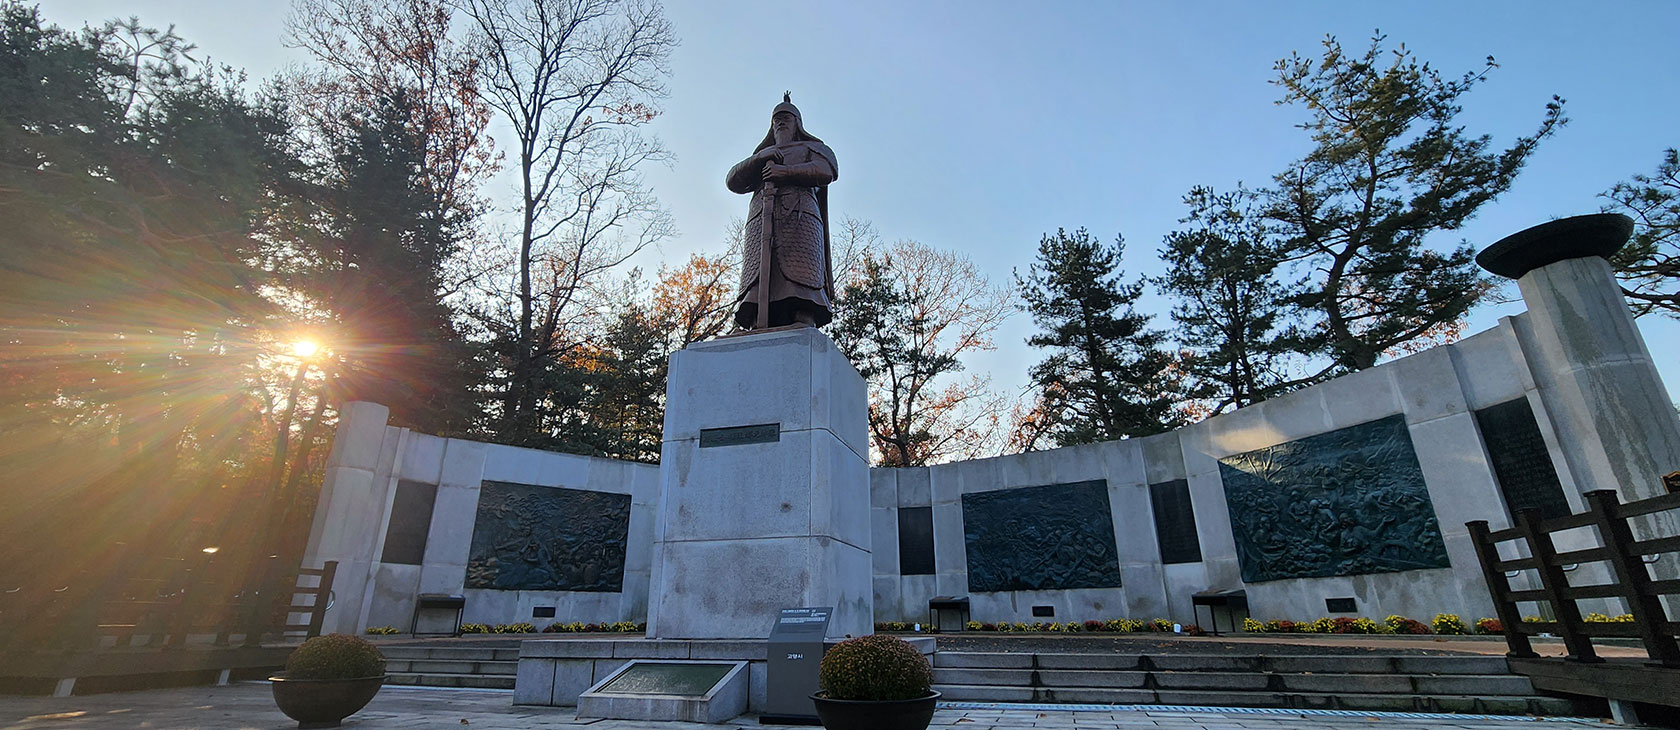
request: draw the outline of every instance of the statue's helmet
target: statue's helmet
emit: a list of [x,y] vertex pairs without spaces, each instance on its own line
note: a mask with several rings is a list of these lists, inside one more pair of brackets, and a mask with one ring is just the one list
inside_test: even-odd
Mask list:
[[[803,126],[802,115],[798,109],[791,101],[791,92],[784,92],[784,100],[772,109],[772,121],[775,115],[784,112],[791,113],[794,119],[795,132],[793,137],[794,141],[810,141],[820,143],[823,141],[807,132]],[[775,145],[774,128],[773,122],[761,144],[756,148],[754,152]]]

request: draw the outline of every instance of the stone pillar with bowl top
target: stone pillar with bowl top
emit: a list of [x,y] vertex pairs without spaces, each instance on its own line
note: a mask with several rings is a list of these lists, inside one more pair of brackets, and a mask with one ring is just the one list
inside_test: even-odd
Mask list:
[[871,634],[873,613],[866,393],[864,379],[825,334],[810,326],[755,331],[694,344],[673,355],[670,363],[660,473],[660,499],[650,591],[647,636],[659,639],[766,639],[781,608],[833,607],[830,636]]
[[[1529,312],[1516,331],[1578,491],[1615,490],[1624,502],[1667,494],[1662,476],[1680,469],[1680,419],[1607,259],[1627,242],[1634,228],[1631,218],[1614,213],[1577,216],[1548,222],[1506,237],[1478,254],[1477,262],[1490,272],[1516,280]],[[1680,519],[1669,513],[1637,518],[1631,522],[1637,540],[1680,533]],[[1671,560],[1660,560],[1649,568],[1658,580],[1680,578],[1680,567]],[[1589,565],[1575,578],[1590,584],[1609,578],[1603,565]],[[1680,597],[1668,596],[1663,599],[1671,614],[1680,610]],[[1602,610],[1626,610],[1606,602]]]
[[1526,359],[1530,360],[1579,491],[1614,489],[1627,501],[1666,494],[1660,476],[1680,469],[1680,420],[1606,258],[1624,246],[1632,231],[1632,220],[1620,214],[1594,214],[1556,220],[1513,234],[1482,251],[1476,261],[1492,273],[1516,280],[1528,310],[1528,326],[1518,329]]

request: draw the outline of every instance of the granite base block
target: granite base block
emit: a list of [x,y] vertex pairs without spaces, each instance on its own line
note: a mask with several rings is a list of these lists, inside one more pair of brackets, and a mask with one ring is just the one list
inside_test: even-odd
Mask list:
[[[743,662],[747,664],[746,679],[747,711],[760,712],[764,709],[766,694],[767,640],[678,640],[656,639],[555,638],[526,640],[521,643],[514,704],[524,705],[576,706],[587,691],[632,661],[643,659],[695,660],[709,662]],[[915,637],[905,639],[931,660],[936,646],[934,637]]]
[[747,662],[742,661],[731,662],[732,668],[702,696],[681,695],[608,693],[601,691],[624,672],[639,664],[685,664],[714,663],[683,660],[637,659],[612,672],[578,697],[578,717],[676,722],[723,723],[747,711],[749,692],[749,675]]

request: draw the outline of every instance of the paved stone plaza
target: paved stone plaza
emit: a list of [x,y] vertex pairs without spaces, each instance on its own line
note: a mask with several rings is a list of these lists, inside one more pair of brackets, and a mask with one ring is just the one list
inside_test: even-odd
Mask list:
[[[195,687],[62,698],[0,697],[0,728],[7,730],[285,730],[296,726],[275,708],[266,683],[251,682],[222,687]],[[1221,710],[1200,708],[1196,711],[1169,710],[1081,711],[1004,708],[1000,709],[943,709],[937,712],[931,727],[970,730],[1029,728],[1063,728],[1069,730],[1172,728],[1183,730],[1397,728],[1445,728],[1471,730],[1493,730],[1606,727],[1599,719],[1495,719],[1387,716],[1379,714],[1305,715],[1287,711]],[[695,730],[786,727],[760,724],[751,715],[722,725],[611,720],[578,720],[572,707],[514,707],[510,692],[386,687],[365,710],[347,719],[342,727],[417,730],[472,727],[502,730],[583,727],[599,730],[629,730],[647,728]]]

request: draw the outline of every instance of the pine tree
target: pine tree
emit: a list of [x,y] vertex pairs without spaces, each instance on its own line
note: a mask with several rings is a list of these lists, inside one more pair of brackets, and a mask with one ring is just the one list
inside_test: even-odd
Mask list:
[[1624,213],[1633,218],[1636,225],[1634,236],[1612,259],[1625,296],[1636,317],[1657,312],[1680,319],[1680,150],[1666,149],[1654,175],[1635,174],[1630,181],[1618,183],[1602,195],[1611,202],[1604,210]]
[[1082,228],[1071,234],[1062,229],[1041,239],[1037,259],[1025,277],[1016,274],[1017,286],[1040,332],[1027,339],[1029,346],[1051,350],[1046,358],[1028,372],[1034,385],[1049,400],[1045,408],[1053,422],[1046,432],[1058,445],[1072,445],[1160,433],[1181,425],[1169,387],[1173,357],[1163,349],[1165,335],[1148,327],[1151,317],[1134,311],[1143,285],[1124,283],[1120,267],[1124,243],[1119,236],[1111,247],[1103,244]]
[[592,451],[602,456],[652,463],[659,462],[663,425],[664,399],[667,376],[667,328],[646,309],[633,302],[622,307],[607,331],[598,358],[591,418],[595,422],[598,439]]
[[1323,59],[1292,56],[1276,63],[1283,104],[1303,104],[1311,114],[1300,126],[1311,134],[1315,148],[1276,177],[1265,191],[1265,215],[1285,256],[1311,275],[1291,304],[1311,319],[1298,345],[1303,353],[1321,357],[1327,362],[1319,377],[1371,367],[1383,356],[1421,339],[1455,336],[1468,310],[1492,288],[1475,264],[1468,244],[1443,251],[1424,245],[1431,233],[1457,229],[1482,206],[1507,190],[1537,145],[1565,122],[1560,98],[1547,104],[1538,130],[1502,150],[1492,149],[1490,136],[1469,137],[1458,123],[1459,99],[1496,67],[1491,56],[1481,70],[1448,80],[1403,47],[1385,53],[1379,33],[1362,56],[1348,56],[1333,37],[1326,39]]
[[328,135],[342,129],[346,138],[326,137],[337,147],[323,186],[327,202],[319,208],[326,230],[311,238],[315,254],[296,278],[297,286],[334,320],[331,343],[344,368],[338,383],[343,398],[374,401],[390,407],[394,422],[432,434],[455,435],[469,432],[477,415],[473,389],[483,378],[480,353],[455,324],[455,313],[443,300],[442,268],[456,250],[470,223],[445,193],[432,187],[424,169],[425,145],[408,124],[414,113],[407,95],[399,90],[381,100],[376,108],[356,110]]
[[1160,257],[1167,263],[1168,273],[1153,280],[1163,293],[1177,300],[1170,314],[1177,325],[1177,339],[1190,350],[1184,364],[1192,383],[1189,395],[1209,401],[1208,411],[1214,414],[1263,400],[1289,387],[1284,365],[1288,361],[1289,344],[1280,331],[1288,319],[1286,287],[1277,280],[1278,256],[1249,206],[1253,197],[1243,192],[1221,194],[1205,188],[1195,188],[1185,199],[1192,212],[1185,220],[1192,228],[1167,235]]

